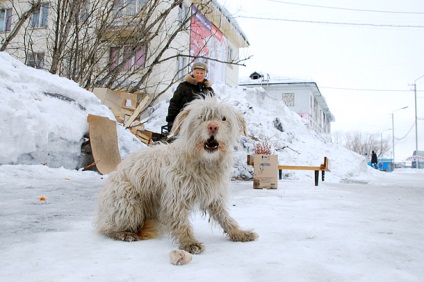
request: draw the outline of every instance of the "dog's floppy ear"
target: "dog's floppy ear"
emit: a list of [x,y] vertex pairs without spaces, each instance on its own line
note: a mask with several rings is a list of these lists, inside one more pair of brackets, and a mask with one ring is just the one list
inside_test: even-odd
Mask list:
[[238,125],[239,128],[242,135],[247,136],[247,124],[243,114],[240,112],[236,110],[235,112]]
[[186,108],[178,114],[174,121],[171,132],[170,133],[167,138],[171,138],[178,134],[183,123],[185,119],[188,115],[190,111],[190,110]]

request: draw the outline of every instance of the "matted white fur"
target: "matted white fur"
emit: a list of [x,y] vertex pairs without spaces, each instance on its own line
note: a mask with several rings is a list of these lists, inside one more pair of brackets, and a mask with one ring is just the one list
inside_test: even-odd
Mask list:
[[254,232],[241,230],[236,222],[227,212],[227,203],[230,180],[230,173],[233,163],[232,150],[241,133],[245,133],[246,129],[244,118],[234,107],[215,98],[208,97],[192,101],[177,117],[171,133],[177,136],[175,141],[168,145],[159,145],[130,154],[109,176],[104,186],[100,191],[97,222],[97,231],[117,240],[132,241],[153,238],[159,230],[159,226],[163,227],[179,244],[180,249],[193,253],[201,253],[204,249],[203,244],[195,239],[189,219],[191,212],[197,208],[206,213],[221,226],[232,241],[246,242],[255,240],[257,236]]

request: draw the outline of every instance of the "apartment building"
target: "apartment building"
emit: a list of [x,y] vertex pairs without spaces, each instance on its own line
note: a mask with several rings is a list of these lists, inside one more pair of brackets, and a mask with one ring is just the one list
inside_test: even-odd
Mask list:
[[45,1],[22,1],[0,0],[0,47],[29,66],[45,70],[75,80],[83,87],[105,87],[130,90],[141,90],[153,96],[163,92],[172,92],[173,86],[188,73],[190,64],[196,59],[205,61],[210,68],[209,79],[216,83],[222,83],[232,86],[238,85],[239,70],[237,63],[241,49],[249,46],[248,40],[228,11],[215,0],[154,1],[144,0],[85,0],[65,1],[61,0]]
[[315,82],[298,79],[278,78],[278,77],[271,78],[270,75],[257,72],[254,72],[247,78],[242,79],[240,86],[247,88],[252,88],[261,87],[272,97],[277,101],[275,102],[284,105],[301,116],[307,126],[312,130],[323,136],[327,135],[331,133],[331,122],[335,122],[335,118],[331,112],[325,98],[320,91],[317,84]]

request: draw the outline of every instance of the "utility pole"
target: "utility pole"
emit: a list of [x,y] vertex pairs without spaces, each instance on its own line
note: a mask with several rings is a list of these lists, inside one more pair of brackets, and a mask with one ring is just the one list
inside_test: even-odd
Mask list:
[[393,157],[392,161],[394,165],[395,162],[395,145],[394,138],[395,134],[394,127],[394,112],[404,109],[408,108],[408,106],[404,106],[406,107],[403,107],[393,111],[391,114],[392,122],[392,159]]
[[[416,80],[414,84],[415,103],[415,116],[414,120],[415,124],[415,142],[416,146],[415,150],[416,152],[416,156],[418,153],[418,134],[417,117],[417,93]],[[418,169],[419,168],[419,164],[418,159],[415,159],[416,168]]]
[[[417,91],[416,82],[420,79],[424,77],[424,75],[422,75],[414,81],[414,85],[415,103],[415,139],[416,147],[415,149],[416,153],[416,157],[418,153],[418,135],[417,110]],[[419,162],[417,158],[415,160],[417,170],[419,167]]]

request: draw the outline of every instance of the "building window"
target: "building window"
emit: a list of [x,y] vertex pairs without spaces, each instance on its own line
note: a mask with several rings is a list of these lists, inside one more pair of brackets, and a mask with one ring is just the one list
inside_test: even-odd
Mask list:
[[130,71],[133,67],[140,68],[144,66],[145,60],[145,47],[139,47],[135,48],[131,46],[125,46],[123,47],[114,47],[110,48],[110,64],[112,69],[113,69],[123,64],[122,71]]
[[0,12],[0,32],[9,31],[11,30],[12,14],[12,9],[1,9]]
[[147,1],[148,0],[114,0],[114,4],[113,9],[115,16],[119,17],[126,16],[133,16],[139,13],[145,5]]
[[[228,45],[227,52],[227,61],[229,62],[233,62],[235,61],[234,50],[234,49],[229,46]],[[233,68],[233,64],[228,64],[226,65],[230,68]]]
[[234,57],[234,52],[233,48],[229,47],[228,48],[228,52],[227,59],[229,62],[233,62],[235,55]]
[[32,24],[31,22],[32,27],[46,27],[48,22],[49,3],[45,3],[43,4],[42,4],[39,10],[33,13],[32,18]]
[[282,96],[283,101],[286,106],[289,107],[294,107],[295,105],[295,97],[294,93],[283,93]]
[[27,57],[27,65],[31,67],[39,69],[43,69],[44,67],[44,57],[45,57],[44,53],[29,53]]
[[185,6],[184,4],[180,4],[179,8],[178,19],[179,24],[181,24],[185,21],[185,23],[183,27],[186,29],[188,29],[190,25],[190,21],[187,21],[186,20],[189,15],[190,11],[189,7]]

